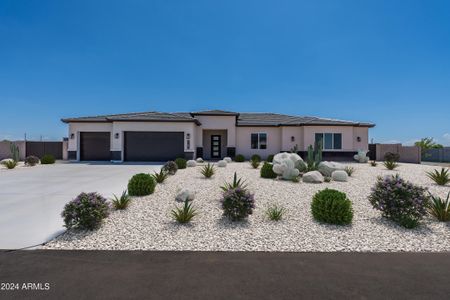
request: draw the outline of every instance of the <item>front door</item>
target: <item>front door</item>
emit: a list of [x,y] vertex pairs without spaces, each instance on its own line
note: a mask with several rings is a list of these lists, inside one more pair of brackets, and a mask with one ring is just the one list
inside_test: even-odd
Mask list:
[[211,158],[221,158],[221,135],[211,135]]

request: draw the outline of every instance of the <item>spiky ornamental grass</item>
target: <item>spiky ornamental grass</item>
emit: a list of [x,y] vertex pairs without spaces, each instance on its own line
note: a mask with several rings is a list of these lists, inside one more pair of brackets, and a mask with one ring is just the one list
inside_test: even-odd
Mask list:
[[92,230],[99,227],[103,219],[109,215],[109,206],[106,199],[97,193],[81,193],[73,200],[66,204],[61,215],[63,217],[65,225],[68,229],[73,228]]
[[255,169],[256,169],[258,168],[260,164],[260,160],[254,159],[253,158],[250,162],[251,166]]
[[247,187],[247,185],[243,179],[237,177],[237,173],[235,172],[234,174],[233,181],[232,183],[228,183],[226,182],[223,186],[219,187],[223,190],[221,191],[227,192],[227,191],[232,189],[239,188],[246,189]]
[[389,170],[393,170],[395,169],[400,165],[394,161],[388,160],[390,161],[386,161],[382,164]]
[[14,169],[18,164],[18,162],[14,160],[10,159],[9,160],[5,160],[4,162],[1,163],[8,169]]
[[201,174],[206,178],[211,178],[215,173],[215,168],[213,164],[209,163],[208,163],[202,167],[200,171]]
[[272,204],[274,205],[269,206],[266,211],[266,216],[267,216],[269,220],[275,221],[279,221],[282,219],[285,212],[285,208],[276,204]]
[[160,172],[156,172],[156,170],[153,175],[152,175],[156,182],[159,183],[163,183],[168,177],[168,172],[163,169],[161,169]]
[[415,185],[410,182],[403,180],[398,174],[394,176],[379,177],[369,196],[369,200],[373,207],[374,208],[381,211],[383,216],[393,221],[406,228],[413,228],[419,225],[420,222],[427,212],[427,207],[429,207],[429,199],[426,193],[427,189]]
[[442,222],[446,222],[450,221],[450,192],[449,192],[446,199],[445,200],[437,196],[430,195],[431,201],[430,199],[430,204],[428,209],[430,214],[433,216],[438,220]]
[[115,209],[118,210],[122,210],[127,208],[131,200],[131,198],[128,194],[126,190],[124,191],[123,191],[120,197],[118,197],[115,195],[113,195],[112,203]]
[[181,207],[174,207],[176,208],[171,211],[172,218],[179,223],[183,224],[188,223],[198,214],[195,208],[193,208],[191,201],[185,200],[184,205]]
[[376,167],[377,166],[377,162],[374,160],[370,162],[370,164],[372,167]]
[[223,215],[230,219],[232,221],[240,221],[245,219],[252,214],[255,207],[254,195],[245,189],[237,187],[239,188],[231,189],[223,193],[223,196],[221,202],[222,203]]
[[436,170],[432,171],[426,173],[429,178],[439,185],[445,185],[450,182],[450,174],[448,169],[442,168],[441,171]]
[[350,178],[355,171],[355,168],[350,166],[346,166],[345,169],[345,171]]

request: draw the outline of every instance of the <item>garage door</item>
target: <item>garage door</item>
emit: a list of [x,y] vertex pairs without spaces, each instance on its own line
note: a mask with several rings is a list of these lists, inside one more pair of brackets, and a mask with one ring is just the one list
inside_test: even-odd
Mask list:
[[162,161],[173,160],[178,157],[184,157],[184,132],[125,132],[125,139],[124,143],[125,159],[127,161]]
[[80,132],[80,160],[87,161],[106,161],[111,159],[110,152],[110,132]]

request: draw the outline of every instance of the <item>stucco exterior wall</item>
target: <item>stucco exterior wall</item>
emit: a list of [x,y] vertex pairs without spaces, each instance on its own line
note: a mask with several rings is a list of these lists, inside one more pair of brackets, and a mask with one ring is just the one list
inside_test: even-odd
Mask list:
[[[12,158],[11,154],[10,141],[0,141],[0,160],[8,158]],[[13,144],[17,145],[17,146],[19,150],[19,160],[24,160],[26,155],[26,142],[24,141],[12,141]]]
[[[367,150],[368,150],[368,144],[369,140],[368,135],[368,128],[366,127],[353,127],[353,148],[357,151],[358,149]],[[358,143],[357,139],[359,136],[361,139]]]
[[[237,127],[236,132],[236,154],[243,154],[246,158],[250,158],[254,154],[258,154],[264,159],[271,154],[278,154],[281,150],[281,127]],[[251,149],[251,133],[267,133],[267,149]]]
[[[305,149],[304,148],[304,137],[303,139],[304,132],[303,127],[298,126],[285,126],[281,127],[281,140],[282,142],[281,147],[281,151],[289,151],[297,145],[299,150]],[[294,137],[294,141],[292,141],[292,137]]]
[[[200,121],[201,125],[197,130],[198,134],[203,130],[226,130],[227,132],[227,147],[236,147],[236,116],[195,116]],[[196,145],[199,147],[203,147],[203,140],[198,138]]]
[[342,133],[342,149],[338,150],[325,150],[328,151],[357,151],[354,147],[354,143],[353,141],[357,139],[354,135],[353,127],[349,126],[304,126],[304,136],[303,151],[306,151],[309,145],[314,145],[315,141],[315,133]]

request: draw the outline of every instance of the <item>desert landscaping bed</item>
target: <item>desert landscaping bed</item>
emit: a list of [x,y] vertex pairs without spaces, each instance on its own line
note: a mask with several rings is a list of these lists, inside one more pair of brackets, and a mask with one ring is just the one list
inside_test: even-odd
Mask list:
[[[205,179],[200,173],[200,166],[179,170],[174,176],[170,176],[163,184],[158,184],[154,193],[144,197],[134,197],[129,207],[123,211],[113,211],[100,228],[94,231],[85,231],[72,229],[42,247],[46,249],[99,249],[122,250],[182,250],[205,251],[315,251],[323,252],[342,251],[450,251],[450,224],[438,221],[429,216],[425,217],[420,226],[414,229],[406,229],[382,217],[379,211],[373,209],[368,200],[370,190],[379,175],[399,174],[405,179],[429,189],[431,193],[444,198],[450,190],[450,186],[437,186],[424,173],[437,168],[432,166],[404,164],[394,171],[386,170],[381,163],[372,168],[369,164],[350,164],[355,168],[355,172],[348,182],[334,182],[314,184],[260,178],[260,169],[253,169],[248,162],[242,163],[233,162],[222,168],[217,168],[216,174],[210,179]],[[353,205],[354,215],[352,224],[347,226],[327,225],[314,221],[311,212],[311,203],[313,195],[326,187],[345,192]],[[255,194],[255,209],[248,221],[232,222],[223,217],[220,203],[221,193],[220,187],[226,181],[232,181],[234,172],[247,181],[249,190]],[[175,201],[176,192],[183,187],[195,190],[195,199],[192,204],[200,213],[188,225],[179,225],[170,216],[170,212],[175,206],[181,204]],[[287,209],[281,221],[277,222],[268,220],[265,214],[267,207],[273,204],[279,204]]]

